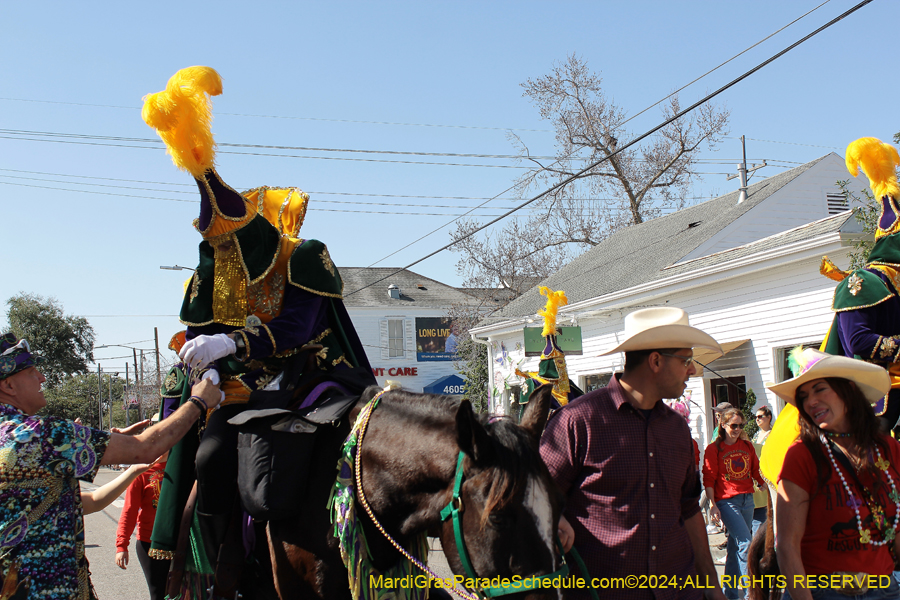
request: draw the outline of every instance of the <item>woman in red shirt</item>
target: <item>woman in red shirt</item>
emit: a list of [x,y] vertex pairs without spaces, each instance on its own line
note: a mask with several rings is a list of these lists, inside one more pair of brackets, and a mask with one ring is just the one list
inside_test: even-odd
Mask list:
[[739,585],[738,577],[747,574],[747,554],[751,538],[751,526],[754,509],[753,492],[753,480],[760,485],[764,485],[759,469],[759,461],[751,442],[742,436],[744,423],[743,413],[734,407],[722,412],[718,436],[707,447],[704,454],[703,479],[708,498],[713,502],[710,511],[711,517],[722,520],[728,531],[728,540],[725,570],[726,579],[724,589],[726,598],[733,599],[742,598],[747,585]]
[[779,479],[776,509],[776,542],[778,563],[792,599],[807,600],[814,598],[900,598],[900,589],[891,575],[899,548],[896,534],[900,517],[900,443],[879,430],[879,422],[871,406],[887,394],[891,386],[890,376],[882,367],[847,357],[830,355],[810,349],[792,353],[800,373],[789,381],[766,386],[799,410],[800,440],[788,449]]
[[128,486],[118,526],[116,545],[116,565],[125,570],[129,560],[128,549],[131,537],[137,525],[136,553],[149,588],[151,600],[164,600],[166,593],[166,582],[170,564],[170,560],[154,559],[149,557],[151,538],[160,492],[160,487],[166,467],[167,452]]

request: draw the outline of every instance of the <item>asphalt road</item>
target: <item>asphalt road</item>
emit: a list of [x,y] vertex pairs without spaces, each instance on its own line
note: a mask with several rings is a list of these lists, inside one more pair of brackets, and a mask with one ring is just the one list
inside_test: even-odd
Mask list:
[[[134,553],[135,538],[132,538],[129,554],[130,561],[126,570],[119,569],[115,564],[115,541],[117,526],[124,499],[120,497],[102,511],[85,516],[85,530],[86,554],[90,563],[91,578],[100,600],[150,600],[149,592],[139,564]],[[102,466],[93,484],[82,483],[82,489],[87,490],[98,487],[114,479],[119,473]]]

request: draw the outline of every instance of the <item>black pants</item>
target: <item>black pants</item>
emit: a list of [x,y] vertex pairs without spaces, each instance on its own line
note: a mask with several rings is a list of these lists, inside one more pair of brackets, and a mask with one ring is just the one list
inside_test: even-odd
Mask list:
[[232,418],[246,408],[247,404],[232,404],[216,410],[210,416],[196,455],[196,465],[198,481],[198,510],[203,513],[217,515],[229,515],[237,492],[238,452],[237,448],[238,428],[227,423],[228,419]]
[[151,544],[148,542],[136,540],[136,551],[137,557],[148,585],[151,600],[164,600],[166,595],[166,584],[171,561],[167,559],[151,559],[148,554]]

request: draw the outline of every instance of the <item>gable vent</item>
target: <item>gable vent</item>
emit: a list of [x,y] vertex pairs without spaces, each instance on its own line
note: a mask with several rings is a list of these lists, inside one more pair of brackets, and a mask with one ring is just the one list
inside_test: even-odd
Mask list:
[[826,196],[827,209],[829,215],[836,215],[849,209],[849,205],[846,196],[841,193],[827,193]]

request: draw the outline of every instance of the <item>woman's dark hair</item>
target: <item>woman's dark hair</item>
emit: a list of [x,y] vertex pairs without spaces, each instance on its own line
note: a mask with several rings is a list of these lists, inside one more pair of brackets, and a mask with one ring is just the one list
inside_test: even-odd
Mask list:
[[726,435],[725,433],[726,423],[736,416],[739,416],[743,422],[744,420],[744,416],[741,410],[736,408],[730,408],[725,410],[720,414],[719,421],[719,427],[717,435],[713,443],[717,445],[717,450],[721,451],[722,443],[724,443]]
[[772,414],[771,410],[768,405],[764,405],[757,409],[757,413],[761,413],[765,416],[769,417],[770,419],[772,418]]
[[[866,471],[880,483],[874,463],[876,446],[880,448],[884,456],[888,451],[881,437],[879,421],[870,403],[852,380],[829,377],[824,379],[844,404],[849,425],[850,438],[857,446],[862,463],[861,470]],[[796,406],[799,412],[800,438],[812,455],[817,471],[817,489],[822,490],[830,476],[832,467],[819,438],[821,430],[806,412],[801,401],[797,401]]]

